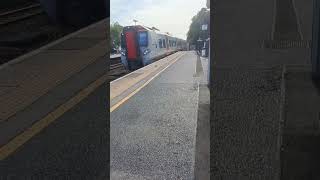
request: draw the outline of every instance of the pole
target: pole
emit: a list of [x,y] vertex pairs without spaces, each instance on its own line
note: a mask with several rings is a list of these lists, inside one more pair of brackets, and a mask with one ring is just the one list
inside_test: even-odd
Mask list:
[[209,51],[208,56],[208,69],[207,73],[208,81],[208,86],[210,89],[211,83],[210,85],[211,79],[211,71],[210,73],[211,67],[211,61],[210,57],[211,55],[210,51],[211,47],[210,39],[209,37],[208,43],[208,47]]
[[134,21],[136,27],[136,22],[138,22],[138,21],[134,19],[133,21]]
[[313,16],[312,35],[312,45],[311,56],[312,70],[312,74],[314,79],[320,79],[320,35],[320,0],[313,0]]

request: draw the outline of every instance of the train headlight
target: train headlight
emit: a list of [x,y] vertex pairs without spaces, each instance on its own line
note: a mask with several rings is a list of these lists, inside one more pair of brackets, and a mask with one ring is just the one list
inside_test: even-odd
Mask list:
[[120,51],[121,55],[125,56],[126,54],[125,55],[125,50],[122,50]]
[[146,55],[152,51],[150,49],[146,49],[145,51],[144,49],[143,55]]

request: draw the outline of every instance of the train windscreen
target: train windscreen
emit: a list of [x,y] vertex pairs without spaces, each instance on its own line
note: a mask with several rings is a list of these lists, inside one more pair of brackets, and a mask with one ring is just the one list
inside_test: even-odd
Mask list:
[[139,45],[143,47],[149,46],[148,45],[148,36],[147,32],[139,32]]

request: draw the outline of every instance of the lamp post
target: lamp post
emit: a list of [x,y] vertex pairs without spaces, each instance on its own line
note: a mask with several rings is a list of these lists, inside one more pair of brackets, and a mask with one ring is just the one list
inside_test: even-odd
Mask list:
[[[211,83],[211,77],[212,79],[211,75],[211,71],[210,73],[211,67],[211,47],[210,38],[210,34],[209,32],[208,43],[208,47],[207,47],[209,51],[208,54],[208,75],[207,73],[208,81],[208,85],[209,89],[211,85],[210,81]],[[208,10],[210,10],[210,1],[212,0],[207,0],[206,5]]]
[[138,23],[138,21],[134,19],[133,21],[135,24],[135,26],[137,21]]
[[197,41],[197,46],[198,54],[201,55],[201,46],[202,40],[199,36],[199,39]]
[[204,55],[205,57],[207,53],[207,47],[205,46],[207,42],[206,42],[208,37],[206,37],[206,33],[208,29],[208,24],[203,24],[201,27],[201,33],[203,41],[202,48],[202,50],[203,48],[205,52]]
[[211,75],[211,71],[210,73],[211,65],[211,59],[210,58],[211,52],[210,48],[211,50],[210,45],[211,47],[210,38],[209,36],[208,41],[209,43],[208,48],[209,52],[208,53],[208,69],[207,73],[208,81],[208,86],[210,89]]

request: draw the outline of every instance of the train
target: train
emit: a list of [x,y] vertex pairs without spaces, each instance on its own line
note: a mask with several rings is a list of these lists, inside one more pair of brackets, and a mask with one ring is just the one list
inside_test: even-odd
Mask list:
[[132,26],[125,26],[121,34],[121,61],[125,68],[129,70],[135,70],[147,65],[159,59],[178,51],[187,50],[188,44],[185,40],[175,37],[171,36],[167,33],[162,33],[155,28],[151,28],[141,25],[136,25]]
[[108,1],[104,0],[38,0],[47,14],[54,23],[58,24],[63,27],[71,27],[80,28],[88,25],[103,19],[110,16],[110,10],[108,7]]

